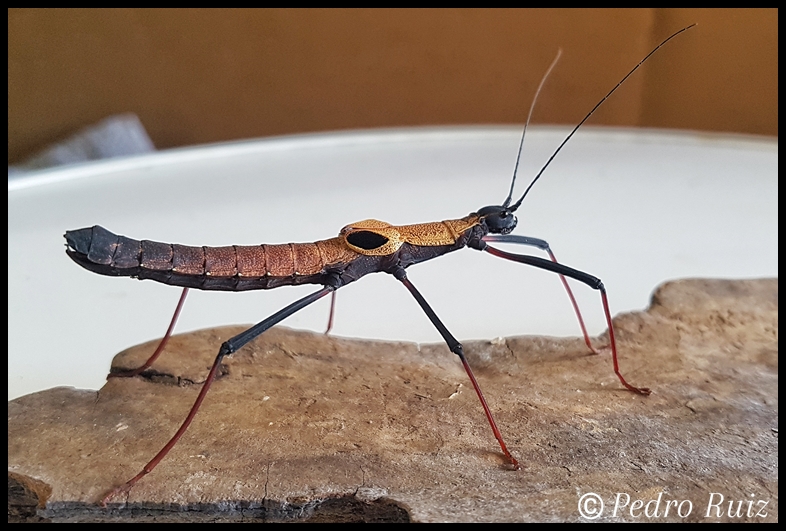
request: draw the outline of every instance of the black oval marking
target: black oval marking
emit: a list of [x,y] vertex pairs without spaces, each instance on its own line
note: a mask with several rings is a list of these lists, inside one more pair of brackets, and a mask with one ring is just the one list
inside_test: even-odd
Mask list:
[[357,231],[347,235],[346,240],[353,246],[366,250],[376,249],[388,243],[389,239],[386,237],[374,232],[368,231]]

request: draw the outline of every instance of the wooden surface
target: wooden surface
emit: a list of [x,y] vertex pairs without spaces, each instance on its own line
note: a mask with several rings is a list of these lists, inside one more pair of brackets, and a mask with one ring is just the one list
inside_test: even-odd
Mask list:
[[[194,399],[221,342],[243,328],[217,328],[174,337],[154,369],[144,377],[110,380],[99,392],[55,388],[8,402],[9,520],[102,521],[589,521],[578,511],[581,498],[596,493],[606,506],[596,521],[778,521],[778,280],[688,280],[669,282],[656,290],[649,310],[616,317],[621,369],[631,383],[654,389],[648,398],[621,389],[606,349],[594,357],[577,338],[522,337],[465,343],[466,352],[510,448],[523,467],[513,472],[502,457],[460,363],[444,346],[350,340],[276,327],[228,358],[191,428],[155,470],[104,510],[95,504],[105,492],[137,473],[177,429]],[[117,355],[114,365],[123,369],[139,365],[155,346],[150,342]],[[615,501],[631,500],[614,514]]]
[[575,124],[653,46],[678,29],[695,22],[700,25],[663,48],[591,119],[591,124],[673,128],[777,135],[777,10],[710,10],[682,9],[596,10],[150,10],[142,9],[68,10],[10,9],[9,14],[8,123],[9,161],[16,161],[51,142],[115,113],[136,112],[159,149],[243,138],[342,129],[422,125],[523,123],[535,88],[560,47],[565,53],[541,95],[533,122]]

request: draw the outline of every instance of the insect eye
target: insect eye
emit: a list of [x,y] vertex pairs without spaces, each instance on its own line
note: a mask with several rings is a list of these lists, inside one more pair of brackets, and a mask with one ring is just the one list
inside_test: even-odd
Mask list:
[[346,237],[347,242],[356,247],[366,250],[370,250],[378,248],[388,243],[389,239],[386,237],[371,231],[357,231],[350,234]]

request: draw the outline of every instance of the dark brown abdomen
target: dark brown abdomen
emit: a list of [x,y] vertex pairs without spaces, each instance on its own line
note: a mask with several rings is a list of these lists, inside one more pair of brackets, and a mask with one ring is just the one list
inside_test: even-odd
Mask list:
[[195,247],[144,240],[140,241],[117,235],[99,226],[66,232],[67,252],[72,259],[90,271],[109,276],[127,276],[155,280],[166,284],[208,290],[239,291],[309,283],[321,284],[326,273],[351,258],[338,245],[337,238],[313,243],[272,245],[212,247]]

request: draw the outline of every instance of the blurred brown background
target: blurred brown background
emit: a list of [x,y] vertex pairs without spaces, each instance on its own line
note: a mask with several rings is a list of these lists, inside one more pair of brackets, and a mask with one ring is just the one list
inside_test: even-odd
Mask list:
[[12,163],[53,141],[112,114],[134,111],[141,119],[158,148],[262,136],[353,128],[425,125],[522,123],[540,78],[560,46],[565,53],[541,95],[533,122],[575,124],[620,78],[658,42],[676,30],[696,21],[699,25],[662,48],[592,119],[589,123],[777,135],[777,9],[506,10],[151,10],[145,9],[67,10],[10,9],[8,24],[8,158]]

